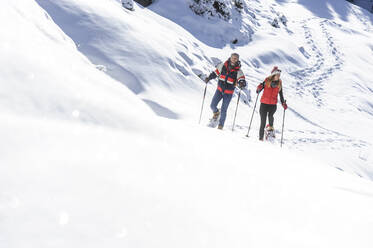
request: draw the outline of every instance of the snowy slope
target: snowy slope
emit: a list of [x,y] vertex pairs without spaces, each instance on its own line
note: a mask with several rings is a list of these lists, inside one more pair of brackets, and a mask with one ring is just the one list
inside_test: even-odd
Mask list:
[[[129,90],[95,68],[85,57],[78,53],[73,41],[60,30],[53,22],[49,15],[34,2],[26,1],[23,8],[21,3],[6,3],[1,14],[2,21],[7,24],[11,19],[11,25],[4,25],[1,31],[2,44],[1,49],[1,55],[2,94],[0,107],[2,114],[21,115],[28,118],[45,119],[56,119],[66,121],[75,121],[90,124],[126,128],[137,128],[124,121],[129,118],[142,119],[136,113],[140,111],[152,116],[151,110]],[[136,110],[127,107],[136,106]]]
[[[368,72],[372,70],[373,64],[367,55],[373,54],[372,31],[372,14],[347,2],[332,1],[300,1],[296,3],[289,1],[247,1],[245,10],[240,13],[232,10],[232,18],[228,23],[216,17],[196,16],[188,7],[189,2],[184,0],[168,1],[157,1],[147,9],[136,5],[133,12],[122,8],[119,1],[63,1],[36,0],[53,17],[53,19],[76,43],[79,50],[94,63],[104,65],[109,75],[120,81],[141,97],[158,115],[173,119],[182,119],[194,124],[197,120],[203,91],[203,84],[196,74],[211,72],[217,62],[225,60],[232,51],[239,51],[251,93],[246,99],[256,100],[255,88],[268,74],[274,64],[283,70],[284,91],[290,108],[287,112],[285,130],[286,147],[318,156],[333,166],[371,179],[373,158],[371,157],[373,136],[369,130],[373,123],[372,81]],[[237,122],[237,135],[242,136],[246,133],[253,104],[249,107],[241,104]],[[279,30],[270,25],[273,18],[285,15],[288,20],[287,28],[282,23]],[[206,122],[210,112],[207,107],[216,86],[209,86],[204,118]],[[231,104],[226,126],[227,131],[232,123],[235,104]],[[277,128],[281,129],[282,109],[275,114]],[[259,122],[255,114],[253,134],[256,138]],[[239,42],[235,45],[229,42],[237,38]]]
[[[319,123],[331,112],[329,105],[318,107],[309,91],[305,90],[303,96],[298,96],[292,84],[296,84],[295,76],[284,75],[290,83],[286,88],[289,102],[299,103],[299,109],[292,107],[288,115],[293,127],[286,128],[286,145],[284,149],[257,142],[255,138],[243,139],[251,108],[241,103],[237,132],[212,130],[196,124],[203,86],[194,72],[212,70],[216,59],[224,60],[234,48],[243,54],[244,66],[252,89],[273,64],[265,47],[273,45],[280,66],[296,71],[311,65],[286,37],[286,30],[280,35],[276,32],[255,30],[252,42],[247,46],[216,48],[202,43],[183,27],[151,10],[136,7],[135,13],[123,10],[117,1],[46,1],[19,0],[3,2],[0,14],[0,76],[0,119],[0,247],[205,247],[371,247],[370,232],[373,226],[373,187],[371,181],[335,169],[319,152],[330,144],[329,152],[338,163],[350,159],[341,165],[368,178],[368,169],[351,154],[345,154],[357,139],[366,138],[365,148],[370,146],[370,137],[346,124],[346,134],[326,131],[334,127],[332,120]],[[356,106],[345,105],[336,109],[336,120],[342,120],[352,112],[357,120],[371,121],[368,113],[355,111]],[[369,62],[362,63],[364,51],[354,52],[352,47],[345,51],[359,66],[350,64],[347,70],[369,68]],[[301,130],[322,140],[332,139],[325,145],[299,140]],[[344,101],[333,94],[323,99],[333,106]],[[356,102],[370,95],[355,88]],[[369,31],[361,31],[360,37],[369,46]],[[370,86],[369,81],[359,82],[362,88]],[[308,151],[316,150],[307,154],[297,150],[299,146]],[[363,76],[352,74],[352,78],[368,79]],[[340,90],[354,88],[346,83]],[[330,79],[344,76],[330,73]],[[214,90],[210,84],[208,98]],[[147,32],[140,33],[146,23]],[[289,8],[304,8],[290,4]],[[271,156],[261,155],[270,150]],[[366,164],[371,162],[368,152]]]

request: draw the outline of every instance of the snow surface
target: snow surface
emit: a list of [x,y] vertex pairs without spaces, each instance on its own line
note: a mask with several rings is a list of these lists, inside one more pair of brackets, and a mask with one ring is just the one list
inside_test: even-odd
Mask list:
[[[135,4],[135,11],[124,10],[119,0],[19,0],[3,2],[0,12],[0,72],[1,78],[0,93],[0,247],[250,247],[372,247],[371,232],[373,225],[373,159],[372,155],[373,134],[369,131],[373,123],[373,83],[368,73],[372,70],[373,38],[372,14],[356,6],[338,1],[247,1],[245,13],[234,15],[232,21],[196,16],[188,7],[188,0],[158,0],[147,9]],[[218,61],[224,61],[232,51],[239,52],[248,83],[249,105],[240,102],[235,131],[231,132],[236,96],[232,101],[224,132],[197,125],[204,84],[196,74],[211,72]],[[254,87],[266,77],[274,64],[283,69],[284,93],[290,107],[286,113],[284,148],[257,141],[259,118],[256,112],[250,137],[244,139],[256,96]],[[216,83],[210,82],[202,122],[207,123],[210,112],[208,108]],[[288,24],[277,29],[269,24],[283,13],[288,20]],[[279,105],[275,118],[275,127],[280,130],[283,112]],[[238,38],[238,44],[231,44],[231,38]]]

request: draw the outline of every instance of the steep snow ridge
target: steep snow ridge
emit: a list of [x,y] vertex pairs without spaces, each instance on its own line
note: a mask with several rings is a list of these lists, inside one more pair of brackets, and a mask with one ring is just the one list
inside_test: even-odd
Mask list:
[[[123,121],[129,118],[141,118],[136,116],[137,111],[141,111],[144,115],[153,116],[151,110],[129,90],[123,87],[105,74],[96,69],[87,59],[78,52],[72,40],[63,33],[50,18],[35,2],[24,1],[6,4],[0,19],[7,24],[11,19],[14,26],[10,25],[1,30],[2,47],[0,47],[2,54],[0,60],[2,65],[0,71],[2,78],[1,90],[2,94],[0,108],[3,113],[22,115],[32,118],[56,119],[65,120],[116,127],[130,127],[131,123]],[[132,108],[127,106],[136,106],[136,111]],[[123,109],[127,110],[123,114]]]
[[[101,11],[100,4],[95,1],[36,1],[53,16],[54,20],[78,45],[79,50],[85,54],[94,64],[102,64],[106,66],[108,74],[128,86],[134,93],[139,94],[147,101],[157,102],[164,109],[168,109],[175,101],[177,107],[179,102],[184,100],[180,98],[180,94],[196,94],[196,91],[201,89],[201,83],[193,72],[193,68],[200,70],[207,67],[206,57],[195,39],[181,27],[166,19],[161,17],[146,9],[139,9],[134,12],[124,10],[118,1],[108,1],[105,8],[114,10],[115,12]],[[182,110],[176,108],[178,114],[190,115],[191,109],[198,108],[199,103],[191,106],[185,105]],[[103,34],[96,38],[97,33]],[[177,90],[179,94],[174,94]],[[170,110],[175,112],[175,108]]]

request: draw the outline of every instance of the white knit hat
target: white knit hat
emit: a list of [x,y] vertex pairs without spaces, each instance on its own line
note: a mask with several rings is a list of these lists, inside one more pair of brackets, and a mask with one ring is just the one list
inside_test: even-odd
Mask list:
[[271,72],[271,76],[278,74],[280,75],[281,74],[281,70],[276,66],[274,66]]

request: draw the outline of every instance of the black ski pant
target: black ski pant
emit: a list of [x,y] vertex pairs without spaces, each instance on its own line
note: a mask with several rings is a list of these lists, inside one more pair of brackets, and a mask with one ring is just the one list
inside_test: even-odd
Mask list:
[[273,127],[274,122],[274,118],[273,116],[277,109],[277,105],[267,104],[261,103],[259,111],[261,119],[261,121],[259,133],[259,139],[261,139],[262,140],[264,136],[264,127],[265,129],[267,115],[268,115],[269,123],[269,125]]

